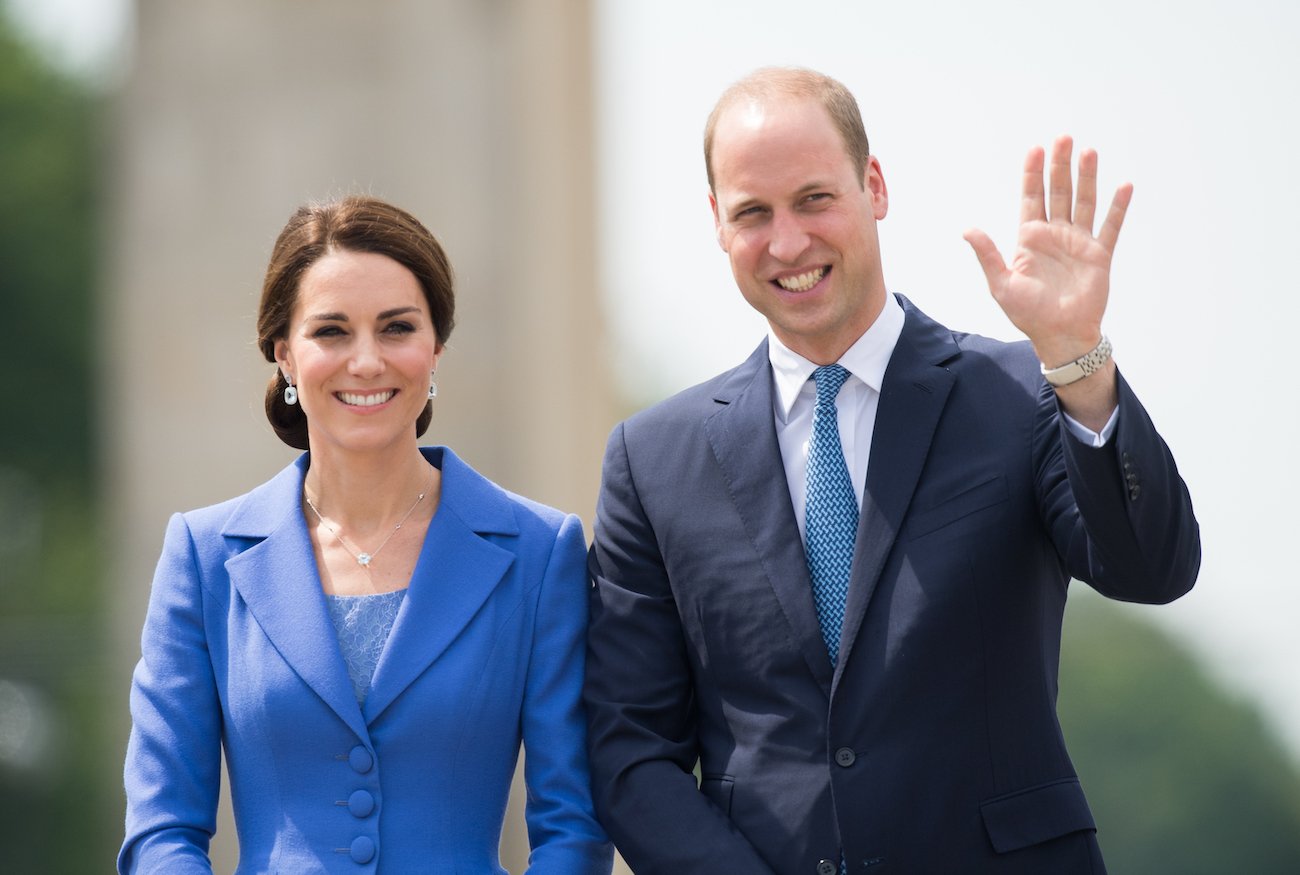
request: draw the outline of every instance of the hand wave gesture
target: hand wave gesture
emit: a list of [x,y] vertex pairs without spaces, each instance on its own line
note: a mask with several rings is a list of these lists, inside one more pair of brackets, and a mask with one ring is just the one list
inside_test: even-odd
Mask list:
[[1041,360],[1050,367],[1069,362],[1091,350],[1101,339],[1101,323],[1107,302],[1112,255],[1133,190],[1130,183],[1118,187],[1098,234],[1093,234],[1096,200],[1097,153],[1091,149],[1080,152],[1077,191],[1072,207],[1071,138],[1064,135],[1053,142],[1047,203],[1044,196],[1044,149],[1035,146],[1025,160],[1018,246],[1010,267],[985,232],[971,228],[963,235],[979,259],[994,298],[1010,319],[1032,342]]

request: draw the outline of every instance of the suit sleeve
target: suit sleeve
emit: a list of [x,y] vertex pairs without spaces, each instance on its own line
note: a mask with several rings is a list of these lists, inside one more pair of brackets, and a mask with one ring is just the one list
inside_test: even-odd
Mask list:
[[728,818],[699,792],[693,772],[698,755],[692,675],[685,636],[655,533],[639,497],[625,441],[625,426],[619,426],[612,434],[606,451],[594,542],[588,558],[592,584],[585,697],[588,711],[593,790],[597,812],[620,852],[638,875],[671,875],[704,871],[766,873],[772,871]]
[[1105,446],[1092,449],[1071,436],[1057,412],[1054,392],[1046,385],[1040,400],[1040,416],[1035,435],[1040,495],[1045,521],[1070,574],[1109,597],[1126,601],[1155,604],[1170,602],[1189,591],[1196,581],[1201,557],[1199,530],[1189,494],[1169,450],[1144,409],[1122,376],[1118,376],[1119,418],[1116,432]]
[[609,875],[614,851],[593,815],[586,749],[586,726],[580,697],[585,663],[584,638],[588,613],[586,576],[584,572],[585,542],[580,519],[570,515],[562,524],[540,588],[534,642],[530,658],[523,713],[523,738],[525,747],[526,817],[531,846],[529,875]]
[[119,873],[212,873],[207,849],[215,828],[220,775],[220,705],[204,629],[202,589],[189,528],[179,513],[171,518],[153,583],[142,638],[142,656],[134,672],[129,704],[133,722],[123,771],[127,801],[125,839],[117,860]]

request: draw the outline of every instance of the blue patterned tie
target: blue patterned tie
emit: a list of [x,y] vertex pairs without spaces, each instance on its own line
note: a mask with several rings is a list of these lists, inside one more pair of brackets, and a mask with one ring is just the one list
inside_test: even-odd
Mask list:
[[817,395],[808,454],[805,519],[806,552],[819,623],[833,666],[837,660],[859,516],[859,510],[841,446],[835,398],[850,372],[836,364],[819,367],[813,372]]

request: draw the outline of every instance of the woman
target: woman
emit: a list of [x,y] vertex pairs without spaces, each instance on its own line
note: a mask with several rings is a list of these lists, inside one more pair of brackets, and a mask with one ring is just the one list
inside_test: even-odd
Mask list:
[[239,872],[503,873],[497,855],[503,812],[521,741],[526,748],[531,873],[609,873],[612,852],[592,813],[580,696],[586,604],[585,549],[580,520],[503,491],[443,447],[420,450],[416,441],[430,422],[433,375],[453,325],[452,274],[439,244],[413,216],[373,198],[353,197],[297,210],[277,240],[264,284],[258,324],[260,348],[279,367],[266,395],[267,416],[282,441],[308,452],[270,481],[236,500],[171,518],[155,577],[131,694],[132,730],[125,767],[128,817],[117,869],[126,872],[209,872],[208,844],[215,827],[221,748],[225,749],[240,849]]

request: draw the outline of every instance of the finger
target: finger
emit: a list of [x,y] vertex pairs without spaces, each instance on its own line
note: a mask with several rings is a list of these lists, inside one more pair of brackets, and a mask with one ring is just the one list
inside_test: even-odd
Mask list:
[[971,247],[980,263],[991,291],[997,288],[1006,270],[1005,263],[996,246],[988,235],[977,229],[969,229],[963,233],[963,237]]
[[1075,204],[1074,217],[1075,224],[1083,228],[1091,235],[1095,216],[1098,157],[1095,150],[1086,149],[1080,152],[1078,170],[1078,187]]
[[1133,187],[1131,183],[1125,183],[1117,189],[1106,218],[1098,232],[1097,239],[1109,253],[1113,253],[1133,192]]
[[1021,224],[1033,221],[1046,221],[1044,198],[1043,176],[1045,155],[1043,148],[1036,146],[1029,151],[1025,161],[1022,182],[1022,197],[1020,217]]
[[1072,138],[1062,135],[1053,143],[1050,169],[1049,192],[1050,221],[1071,221],[1071,209],[1072,191],[1071,168]]

